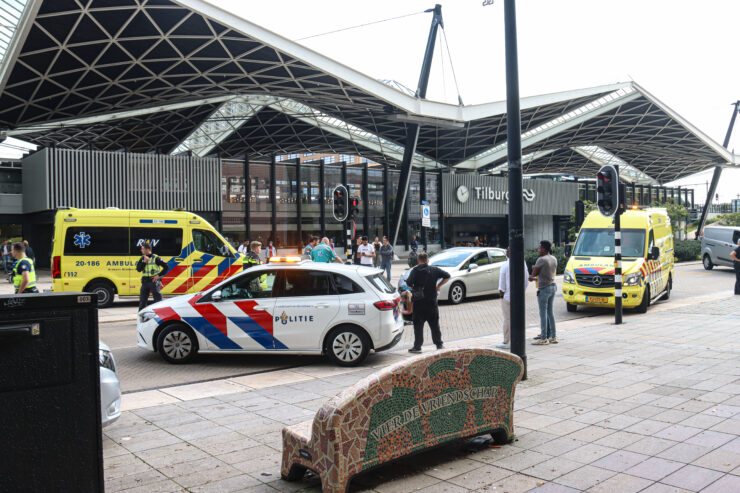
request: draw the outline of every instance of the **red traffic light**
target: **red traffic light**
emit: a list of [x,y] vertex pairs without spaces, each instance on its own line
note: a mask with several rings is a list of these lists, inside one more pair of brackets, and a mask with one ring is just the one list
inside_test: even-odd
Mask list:
[[597,179],[609,183],[607,182],[611,182],[611,178],[607,174],[602,172],[598,172],[597,175]]
[[351,206],[354,207],[358,207],[359,203],[359,199],[355,198],[351,199]]

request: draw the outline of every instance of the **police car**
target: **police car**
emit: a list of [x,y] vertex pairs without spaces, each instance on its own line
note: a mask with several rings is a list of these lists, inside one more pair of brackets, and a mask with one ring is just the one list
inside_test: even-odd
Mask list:
[[203,292],[171,298],[149,306],[138,313],[138,346],[158,353],[169,363],[187,363],[199,353],[235,353],[324,354],[340,366],[353,366],[363,362],[370,350],[380,351],[391,348],[401,340],[404,327],[399,305],[400,299],[396,291],[384,278],[381,270],[363,266],[319,263],[292,258],[275,258],[268,264],[253,267]]

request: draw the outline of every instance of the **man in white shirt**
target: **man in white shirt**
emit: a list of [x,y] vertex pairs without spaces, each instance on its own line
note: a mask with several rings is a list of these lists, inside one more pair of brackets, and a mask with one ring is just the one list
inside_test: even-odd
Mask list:
[[[501,296],[501,303],[503,319],[503,342],[497,345],[496,348],[507,349],[510,347],[510,263],[510,249],[507,248],[506,255],[508,260],[502,266],[500,270],[499,281],[499,292]],[[526,291],[528,284],[529,273],[525,262],[524,267],[524,286]]]
[[368,237],[363,235],[362,239],[362,243],[358,247],[357,251],[360,258],[360,263],[361,265],[373,267],[373,260],[376,256],[374,247],[368,243]]
[[238,248],[237,250],[239,254],[246,255],[250,251],[249,248],[249,241],[245,240]]

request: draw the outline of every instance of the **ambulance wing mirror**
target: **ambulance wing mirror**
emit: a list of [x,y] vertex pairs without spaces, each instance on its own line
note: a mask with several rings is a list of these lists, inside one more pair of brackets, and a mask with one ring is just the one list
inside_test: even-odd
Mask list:
[[564,253],[565,257],[569,257],[572,255],[573,249],[573,245],[571,244],[566,244],[564,247]]
[[650,251],[650,253],[648,259],[653,260],[658,260],[660,256],[660,251],[659,247],[655,246],[653,246]]
[[222,291],[220,290],[215,290],[211,295],[211,300],[215,302],[221,301],[222,297]]

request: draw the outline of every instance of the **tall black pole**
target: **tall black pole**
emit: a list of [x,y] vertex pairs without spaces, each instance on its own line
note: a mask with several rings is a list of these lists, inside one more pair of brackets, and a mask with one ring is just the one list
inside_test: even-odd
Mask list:
[[510,275],[511,300],[510,307],[511,337],[511,352],[519,356],[525,365],[523,379],[527,379],[527,364],[525,344],[525,295],[524,272],[521,267],[524,263],[523,204],[521,129],[518,71],[518,63],[515,0],[505,0],[504,5],[505,29],[506,80],[507,94],[506,100],[507,108],[507,134],[509,214]]
[[614,165],[617,179],[619,197],[617,201],[617,210],[614,217],[614,238],[615,246],[614,250],[615,268],[615,275],[614,279],[615,291],[615,325],[622,324],[623,313],[622,294],[622,259],[621,236],[621,215],[623,211],[622,205],[625,199],[622,196],[623,188],[619,183],[619,170],[618,165]]
[[276,180],[276,156],[271,154],[270,172],[270,189],[271,211],[271,236],[268,241],[272,240],[275,247],[277,248],[277,205]]
[[330,193],[327,193],[325,181],[325,164],[323,158],[319,160],[319,197],[320,223],[321,234],[322,238],[327,236],[326,229],[326,197],[330,196]]
[[[419,124],[407,123],[407,139],[402,160],[401,169],[392,222],[393,233],[391,239],[391,244],[395,245],[397,241],[402,219],[402,214],[404,210],[411,176],[412,161],[417,145],[420,129]],[[416,98],[425,100],[428,84],[438,27],[443,25],[441,5],[437,4],[434,8],[426,12],[433,12],[433,17],[426,48],[419,81],[416,92]]]
[[245,153],[244,158],[243,172],[244,178],[244,201],[245,205],[244,214],[245,239],[251,241],[251,218],[250,214],[251,200],[251,190],[250,167],[249,157]]
[[[301,252],[304,245],[303,242],[302,219],[303,219],[302,202],[303,195],[302,190],[302,182],[300,158],[296,158],[295,161],[296,169],[295,173],[297,189],[296,192],[296,205],[297,221],[298,251]],[[309,198],[310,196],[310,185],[309,187]]]
[[[696,233],[697,240],[703,232],[703,228],[714,196],[719,182],[722,170],[722,166],[716,166],[714,170],[712,180],[702,212]],[[733,103],[733,111],[726,135],[723,143],[723,147],[727,148],[730,140],[738,112],[740,112],[740,100]]]

